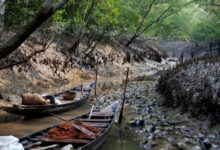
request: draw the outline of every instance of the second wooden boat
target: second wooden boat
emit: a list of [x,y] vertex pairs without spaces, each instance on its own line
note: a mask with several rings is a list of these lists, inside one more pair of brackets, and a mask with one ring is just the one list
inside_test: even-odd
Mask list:
[[[84,103],[88,98],[90,96],[91,90],[94,84],[94,82],[83,87],[83,91],[81,87],[82,86],[76,87],[74,88],[52,96],[45,96],[49,98],[54,98],[60,103],[58,104],[38,105],[29,105],[13,104],[4,102],[2,106],[0,106],[0,110],[1,109],[9,113],[18,114],[16,115],[21,115],[29,117],[37,117],[42,116],[49,115],[52,113],[60,113],[68,111],[73,109]],[[66,92],[72,93],[70,92],[75,92],[75,98],[72,100],[65,100],[63,96],[64,93],[68,93]]]

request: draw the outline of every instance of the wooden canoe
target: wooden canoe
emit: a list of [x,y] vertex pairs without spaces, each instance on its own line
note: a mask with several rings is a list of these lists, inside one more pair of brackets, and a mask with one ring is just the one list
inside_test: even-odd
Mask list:
[[[52,96],[61,103],[60,104],[56,104],[40,105],[28,105],[14,104],[8,105],[10,104],[0,106],[0,110],[1,109],[9,113],[18,114],[16,115],[21,115],[29,117],[36,117],[49,115],[52,113],[60,113],[65,112],[77,107],[82,104],[87,100],[90,95],[92,86],[93,86],[93,83],[91,83],[83,87],[83,92],[81,91],[81,87],[76,87],[74,88]],[[64,100],[62,95],[63,95],[64,92],[74,92],[72,91],[76,92],[76,97],[72,100]]]
[[119,105],[119,101],[116,101],[108,107],[99,111],[93,112],[90,119],[89,118],[89,113],[86,113],[69,120],[69,121],[74,120],[78,121],[78,120],[82,121],[88,126],[92,126],[98,128],[96,129],[100,129],[101,133],[99,136],[94,139],[73,139],[53,140],[45,137],[49,130],[59,125],[54,125],[45,129],[36,132],[27,136],[20,138],[19,141],[25,147],[32,144],[37,142],[41,142],[40,148],[41,147],[49,146],[55,144],[59,145],[58,147],[53,149],[61,150],[61,146],[62,147],[66,145],[71,144],[73,145],[74,149],[81,150],[94,150],[98,149],[105,140],[107,137],[110,129],[114,121],[116,110]]

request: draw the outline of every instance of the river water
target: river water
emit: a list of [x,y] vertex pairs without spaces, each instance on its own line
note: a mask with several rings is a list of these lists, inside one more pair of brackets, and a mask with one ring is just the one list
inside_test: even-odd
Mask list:
[[[35,118],[34,119],[21,117],[13,115],[7,114],[6,113],[1,111],[0,116],[0,118],[2,118],[1,116],[8,117],[8,119],[11,118],[11,120],[6,120],[10,122],[0,124],[0,135],[13,135],[17,137],[21,137],[31,133],[47,127],[54,124],[61,122],[61,121],[54,117],[50,116],[49,117]],[[86,103],[86,104],[73,110],[59,115],[60,116],[65,119],[68,119],[73,118],[73,117],[86,112],[90,109],[89,107],[89,103]]]

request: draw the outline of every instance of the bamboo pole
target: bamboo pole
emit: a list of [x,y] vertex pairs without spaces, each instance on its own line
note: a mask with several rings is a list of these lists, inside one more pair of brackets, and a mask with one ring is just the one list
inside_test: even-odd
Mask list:
[[123,115],[124,104],[126,96],[126,91],[128,80],[129,70],[129,66],[127,69],[126,80],[124,90],[122,102],[122,105],[119,117],[119,119],[118,123],[121,124]]
[[24,146],[24,148],[25,150],[28,149],[32,148],[32,147],[41,145],[42,143],[43,142],[39,141],[35,143],[34,143]]
[[94,106],[93,104],[89,115],[89,121],[91,118],[92,114],[94,107]]
[[55,148],[59,146],[58,144],[54,144],[52,145],[51,145],[43,147],[33,148],[29,150],[44,150],[51,149]]

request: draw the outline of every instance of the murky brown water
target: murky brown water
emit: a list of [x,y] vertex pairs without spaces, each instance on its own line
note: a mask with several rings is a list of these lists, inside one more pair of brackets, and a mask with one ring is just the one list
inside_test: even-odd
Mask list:
[[135,115],[131,107],[126,107],[126,108],[123,113],[123,121],[121,126],[114,124],[111,130],[107,139],[104,143],[100,148],[100,150],[143,150],[145,149],[141,148],[139,144],[141,139],[138,137],[134,130],[131,130],[125,129],[126,123],[129,120]]
[[132,130],[125,130],[122,126],[122,130],[121,131],[117,125],[114,125],[111,130],[107,139],[104,143],[100,148],[100,150],[142,150],[139,146],[139,140]]
[[[15,117],[15,115],[7,114],[6,113],[1,111],[0,116],[7,115],[7,117],[11,118],[10,122],[0,124],[0,136],[7,135],[13,135],[17,137],[21,137],[31,133],[47,127],[49,126],[60,122],[61,121],[56,118],[51,116],[39,118],[34,118],[34,119],[19,117],[20,116]],[[89,111],[90,107],[89,103],[86,103],[80,107],[68,112],[60,114],[59,116],[63,117],[61,118],[69,119],[74,117],[78,115]],[[14,122],[13,120],[14,118]]]

